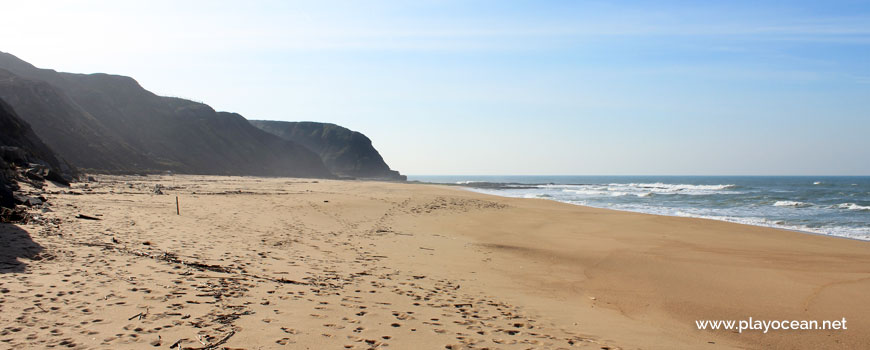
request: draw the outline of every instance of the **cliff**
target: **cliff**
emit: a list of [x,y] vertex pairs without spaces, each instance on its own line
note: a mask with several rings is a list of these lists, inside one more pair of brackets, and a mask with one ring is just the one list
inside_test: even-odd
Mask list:
[[[30,205],[29,201],[37,202],[38,200],[14,193],[19,189],[18,181],[26,181],[31,183],[35,186],[41,187],[43,180],[50,180],[61,184],[69,184],[77,174],[75,169],[70,166],[56,155],[33,131],[27,123],[20,119],[10,105],[0,98],[0,207],[9,209],[15,208],[16,204],[26,204]],[[2,210],[0,221],[6,221],[9,211]]]
[[106,74],[75,74],[37,68],[7,53],[0,53],[0,98],[6,99],[22,119],[30,123],[36,134],[48,145],[75,166],[97,172],[120,173],[170,171],[197,174],[314,177],[328,178],[333,177],[318,155],[303,146],[263,131],[253,126],[239,114],[219,112],[204,104],[177,98],[158,96],[143,88],[133,78]]
[[358,178],[394,180],[406,180],[406,177],[397,171],[391,170],[377,150],[373,146],[371,140],[363,134],[334,124],[313,122],[298,122],[251,120],[251,124],[263,130],[278,136],[284,139],[298,143],[317,153],[331,172],[340,176]]

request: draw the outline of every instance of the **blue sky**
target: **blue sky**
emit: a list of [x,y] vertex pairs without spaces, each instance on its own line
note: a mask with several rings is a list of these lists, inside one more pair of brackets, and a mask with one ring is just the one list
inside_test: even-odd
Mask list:
[[220,110],[237,112],[251,119],[310,120],[336,123],[367,134],[392,167],[408,174],[758,174],[870,175],[870,3],[855,1],[723,2],[437,1],[331,2],[239,1],[59,2],[6,3],[0,48],[38,66],[73,72],[104,72],[134,76],[147,90],[202,101]]

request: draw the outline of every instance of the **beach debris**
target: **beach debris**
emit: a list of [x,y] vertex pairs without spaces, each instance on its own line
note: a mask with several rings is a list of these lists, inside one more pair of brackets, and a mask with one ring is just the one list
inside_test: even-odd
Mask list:
[[173,349],[179,347],[180,343],[186,339],[187,338],[181,338],[183,339],[179,339],[168,348]]
[[232,330],[222,338],[216,342],[212,343],[207,343],[203,341],[201,336],[197,335],[197,338],[202,345],[203,343],[203,347],[196,348],[190,347],[183,348],[183,350],[210,350],[215,349],[221,345],[225,343],[235,334],[235,330]]
[[162,195],[165,193],[163,192],[164,186],[161,184],[156,184],[152,192],[157,195]]
[[433,251],[436,249],[424,247],[419,247],[419,249]]
[[83,214],[78,214],[75,218],[79,219],[90,220],[102,220],[102,219],[95,217],[90,216]]
[[147,316],[149,310],[146,307],[146,311],[142,312],[139,313],[128,318],[128,320],[133,320],[134,318],[138,318],[138,320],[142,320],[145,316]]

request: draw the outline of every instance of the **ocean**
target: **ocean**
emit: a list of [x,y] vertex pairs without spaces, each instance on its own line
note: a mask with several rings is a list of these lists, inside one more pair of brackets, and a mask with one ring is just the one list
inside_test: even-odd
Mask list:
[[870,241],[870,176],[851,177],[803,176],[457,176],[439,175],[435,176],[408,176],[408,180],[435,183],[460,185],[472,191],[508,197],[539,198],[586,206],[662,215],[704,218],[862,240]]

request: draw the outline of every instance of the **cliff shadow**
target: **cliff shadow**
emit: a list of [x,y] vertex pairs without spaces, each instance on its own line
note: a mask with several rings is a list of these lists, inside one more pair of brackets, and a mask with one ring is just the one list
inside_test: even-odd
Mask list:
[[23,272],[27,264],[19,258],[34,259],[39,259],[38,255],[44,250],[42,246],[35,242],[33,240],[29,233],[14,224],[4,223],[0,223],[0,274]]

